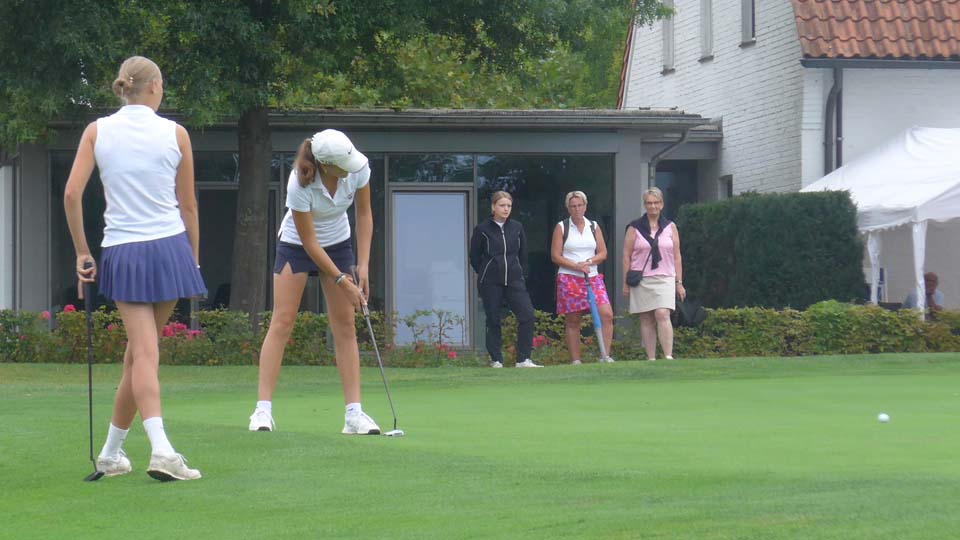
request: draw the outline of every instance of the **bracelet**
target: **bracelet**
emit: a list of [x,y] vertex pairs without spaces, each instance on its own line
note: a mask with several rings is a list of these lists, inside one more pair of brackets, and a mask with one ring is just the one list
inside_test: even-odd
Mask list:
[[684,283],[680,280],[677,280],[676,283],[677,285],[681,285]]
[[349,276],[345,273],[340,273],[335,279],[335,284],[337,284],[337,285],[344,279]]

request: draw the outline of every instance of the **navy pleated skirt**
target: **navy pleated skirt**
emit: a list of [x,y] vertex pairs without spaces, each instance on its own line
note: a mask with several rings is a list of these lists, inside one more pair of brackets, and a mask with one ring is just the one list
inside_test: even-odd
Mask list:
[[111,246],[103,249],[98,275],[99,293],[112,301],[144,303],[165,302],[204,294],[207,290],[199,270],[196,266],[186,232],[152,241],[133,242]]

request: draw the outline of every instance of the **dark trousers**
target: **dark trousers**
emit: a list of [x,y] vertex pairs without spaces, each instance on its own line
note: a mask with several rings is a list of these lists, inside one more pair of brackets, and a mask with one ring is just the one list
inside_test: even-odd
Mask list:
[[503,363],[501,325],[501,309],[505,299],[516,317],[518,324],[516,349],[518,362],[530,358],[531,354],[534,328],[535,314],[529,295],[522,281],[515,281],[506,286],[498,283],[482,283],[478,286],[486,317],[486,347],[492,361]]

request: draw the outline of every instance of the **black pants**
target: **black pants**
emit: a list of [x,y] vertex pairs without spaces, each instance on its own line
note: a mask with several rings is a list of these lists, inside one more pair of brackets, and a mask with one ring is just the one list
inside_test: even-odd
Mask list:
[[516,350],[518,363],[530,358],[531,354],[534,328],[535,314],[529,295],[522,281],[515,281],[506,286],[498,283],[482,283],[478,286],[486,317],[486,347],[492,361],[503,363],[501,327],[501,308],[505,299],[516,317],[518,324]]

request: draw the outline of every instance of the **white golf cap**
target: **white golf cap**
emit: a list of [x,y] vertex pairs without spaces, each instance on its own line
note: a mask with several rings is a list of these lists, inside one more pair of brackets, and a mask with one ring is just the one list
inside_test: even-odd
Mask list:
[[314,135],[311,142],[311,149],[316,160],[320,163],[334,165],[350,173],[359,172],[368,162],[367,157],[356,149],[348,137],[340,131],[332,129],[326,129]]

